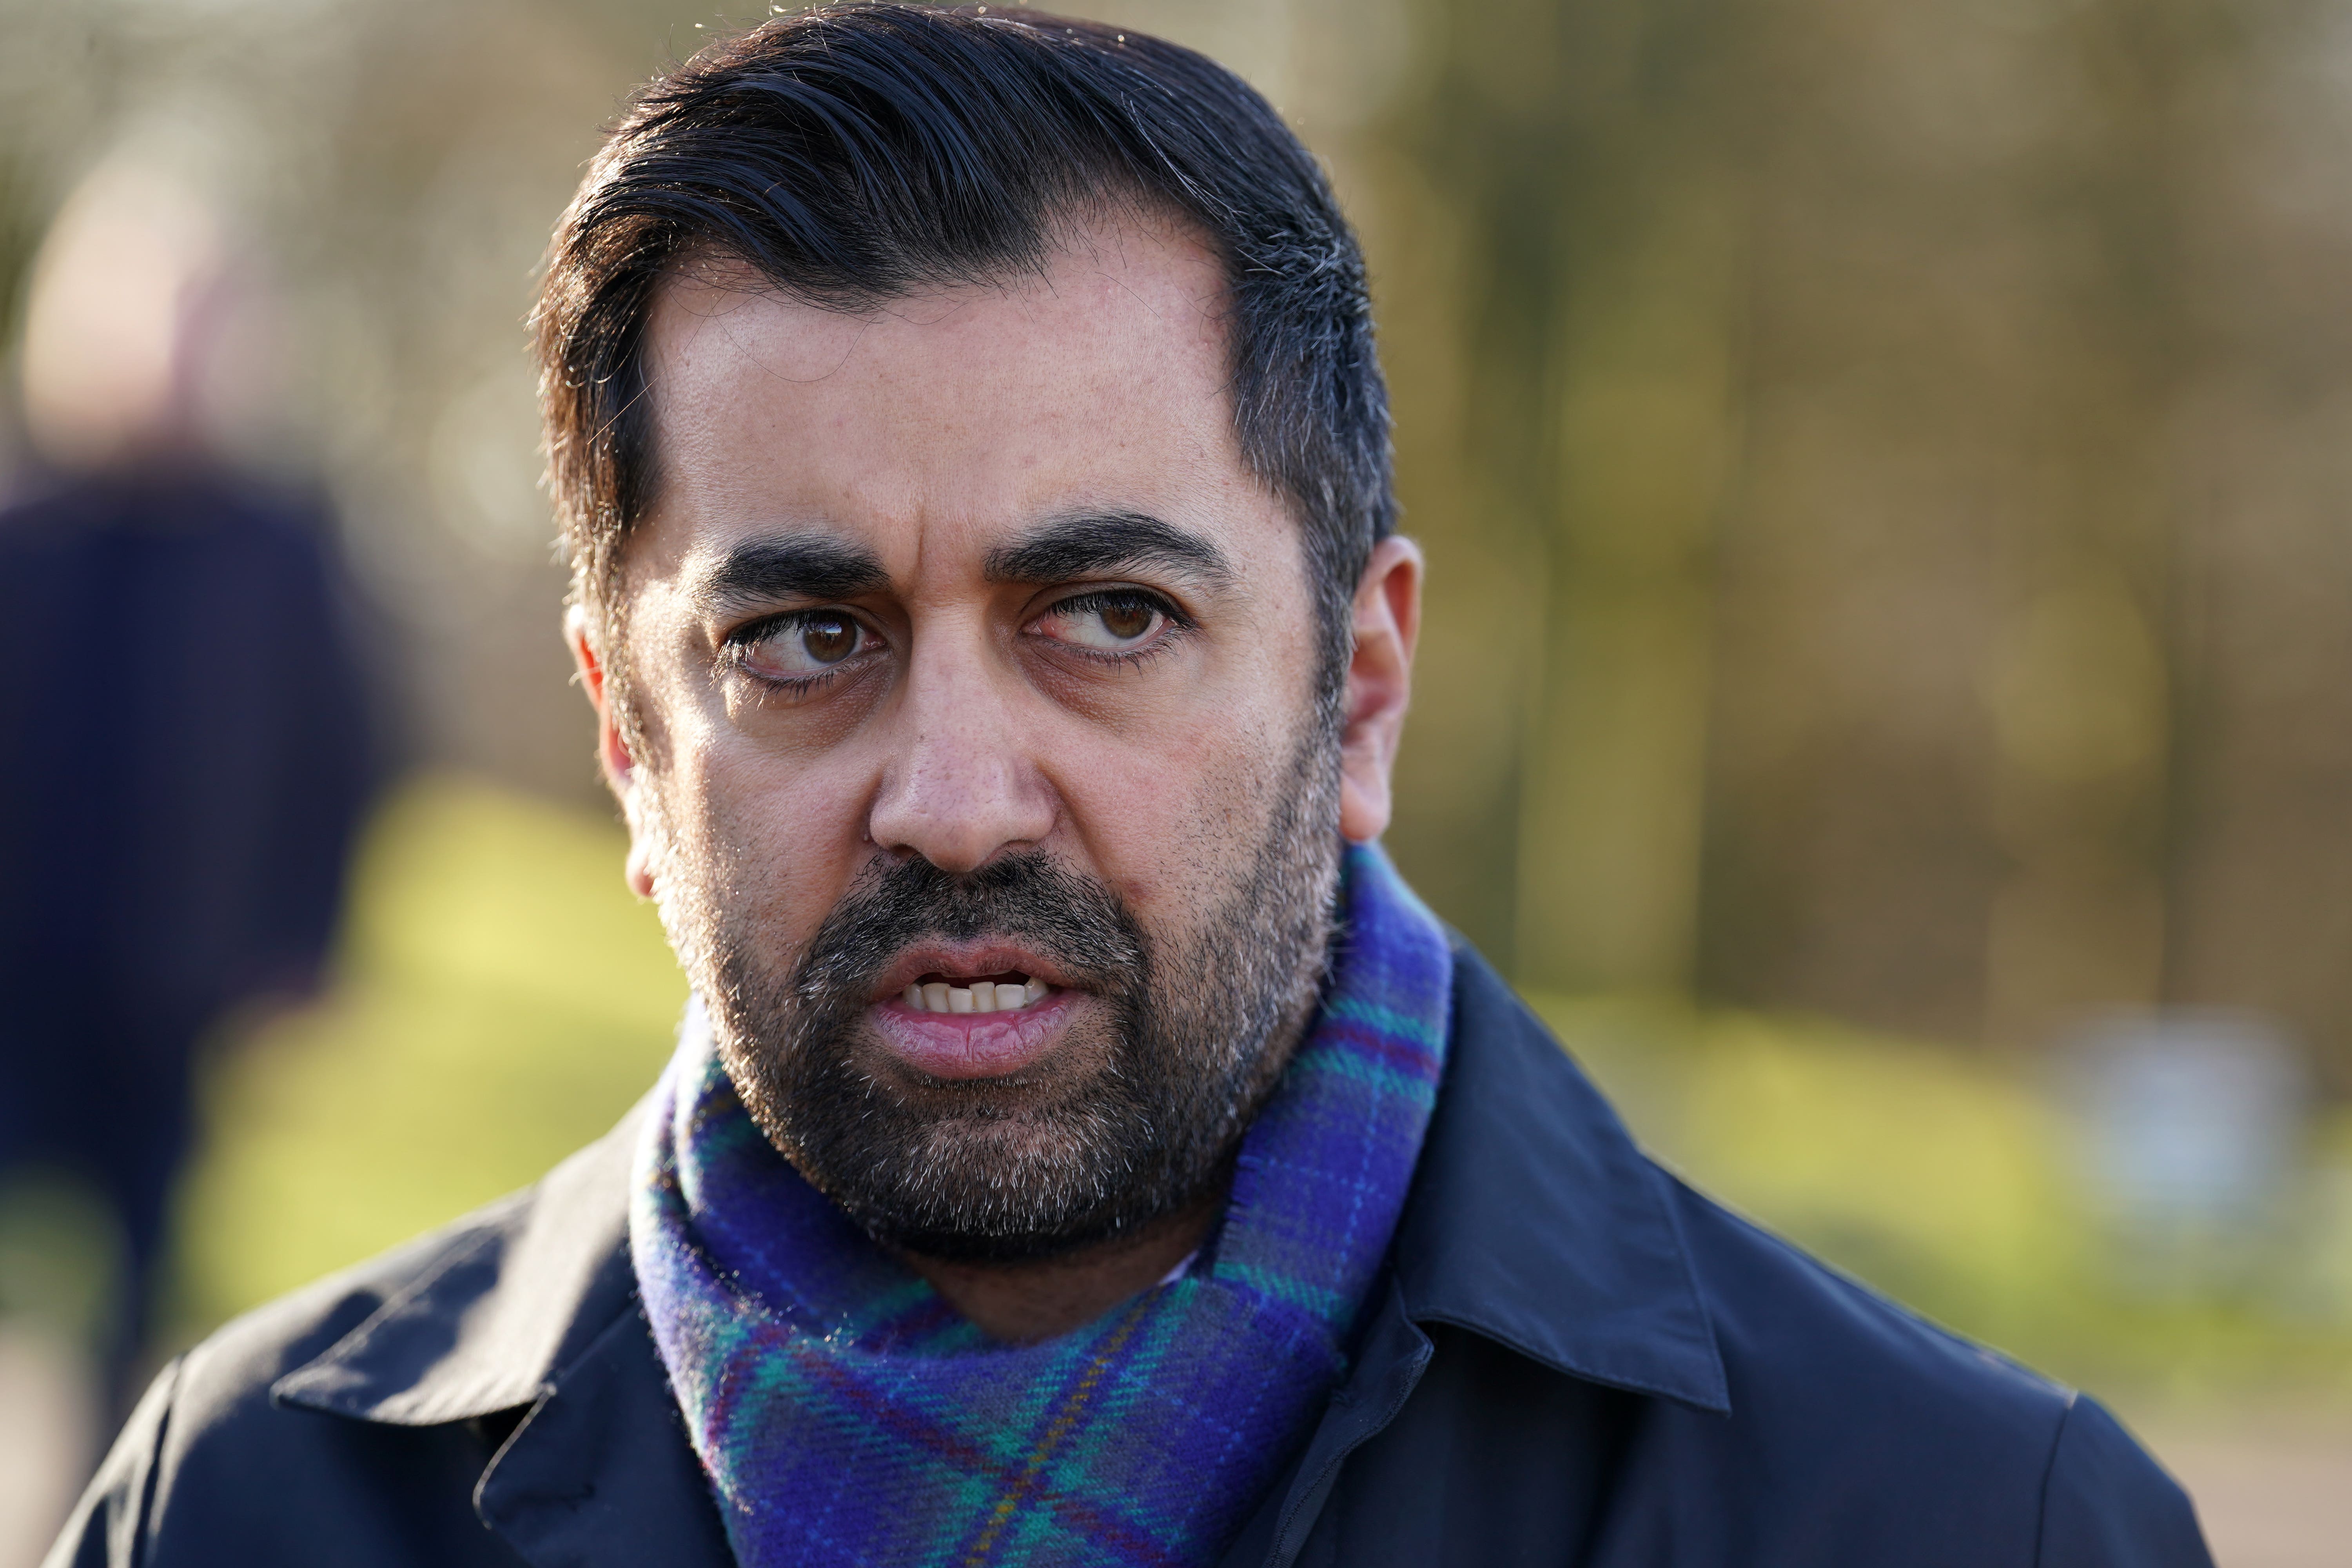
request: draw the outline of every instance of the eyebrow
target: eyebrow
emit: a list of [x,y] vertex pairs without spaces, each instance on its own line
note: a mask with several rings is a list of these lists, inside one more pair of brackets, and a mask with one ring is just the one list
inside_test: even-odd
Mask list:
[[696,587],[693,597],[713,614],[754,610],[792,599],[841,599],[873,593],[887,586],[888,574],[877,556],[860,547],[819,532],[768,535],[738,542]]
[[1153,566],[1220,587],[1233,580],[1233,569],[1223,553],[1208,540],[1160,520],[1139,513],[1088,513],[1050,521],[1019,542],[992,550],[983,562],[983,574],[992,582],[1049,584]]

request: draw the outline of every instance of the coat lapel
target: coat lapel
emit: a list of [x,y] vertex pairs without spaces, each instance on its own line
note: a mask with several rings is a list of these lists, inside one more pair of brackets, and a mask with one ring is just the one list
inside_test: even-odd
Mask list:
[[476,1509],[487,1525],[536,1568],[582,1568],[661,1563],[667,1568],[735,1568],[732,1554],[702,1469],[690,1447],[644,1319],[632,1310],[616,1318],[536,1404],[486,1471],[475,1493]]
[[1415,1322],[1444,1322],[1473,1331],[1565,1374],[1724,1415],[1730,1407],[1724,1367],[1685,1244],[1666,1198],[1667,1177],[1637,1148],[1617,1117],[1553,1037],[1474,952],[1458,943],[1447,1074],[1392,1253],[1407,1313]]
[[1457,942],[1446,1076],[1391,1253],[1393,1280],[1368,1320],[1350,1373],[1299,1458],[1227,1553],[1223,1568],[1291,1568],[1314,1531],[1347,1458],[1391,1425],[1431,1363],[1434,1347],[1419,1325],[1440,1321],[1473,1331],[1554,1372],[1725,1414],[1730,1406],[1719,1352],[1655,1170],[1559,1044],[1473,950]]

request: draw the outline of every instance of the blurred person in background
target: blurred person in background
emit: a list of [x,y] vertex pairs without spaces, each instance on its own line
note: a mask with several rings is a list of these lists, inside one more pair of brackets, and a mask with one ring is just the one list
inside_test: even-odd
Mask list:
[[335,923],[347,860],[373,776],[369,708],[322,508],[242,473],[219,454],[221,422],[254,393],[257,289],[211,210],[173,179],[119,159],[93,174],[59,214],[36,264],[24,347],[24,412],[37,462],[0,522],[0,729],[19,747],[0,787],[0,1166],[58,1167],[95,1185],[120,1221],[122,1267],[101,1363],[111,1409],[120,1414],[147,1326],[173,1179],[190,1145],[192,1064],[199,1041],[237,1008],[311,990]]
[[866,5],[780,18],[706,51],[647,90],[624,118],[557,233],[538,321],[554,488],[578,576],[569,631],[633,838],[626,875],[657,906],[696,993],[670,1068],[623,1125],[526,1194],[228,1327],[158,1378],[58,1545],[55,1563],[1156,1563],[2026,1564],[2195,1568],[2209,1562],[2187,1500],[2100,1407],[1915,1319],[1677,1184],[1643,1157],[1577,1068],[1474,951],[1439,927],[1380,852],[1418,626],[1421,557],[1394,530],[1386,405],[1357,244],[1314,161],[1255,91],[1203,58],[1137,34],[1035,16]]

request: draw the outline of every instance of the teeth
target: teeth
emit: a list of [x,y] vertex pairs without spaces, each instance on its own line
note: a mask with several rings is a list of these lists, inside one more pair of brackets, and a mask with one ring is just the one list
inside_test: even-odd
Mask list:
[[1020,984],[980,982],[969,987],[958,987],[940,982],[908,984],[902,994],[902,1001],[910,1010],[955,1014],[982,1014],[1022,1010],[1044,999],[1053,988],[1032,977]]

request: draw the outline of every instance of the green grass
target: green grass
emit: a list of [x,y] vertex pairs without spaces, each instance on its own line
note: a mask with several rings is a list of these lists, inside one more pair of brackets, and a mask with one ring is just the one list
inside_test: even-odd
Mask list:
[[[685,987],[653,916],[622,885],[622,837],[608,818],[436,777],[406,787],[374,824],[356,875],[352,914],[329,997],[225,1051],[208,1076],[204,1146],[184,1190],[179,1314],[188,1333],[519,1187],[605,1128],[649,1085],[668,1052]],[[1644,1143],[1698,1184],[1898,1299],[2068,1380],[2137,1401],[2279,1393],[2342,1403],[2352,1390],[2352,1126],[2313,1190],[2347,1200],[2311,1211],[2273,1273],[2227,1295],[2154,1298],[2127,1289],[2117,1254],[2068,1163],[2067,1126],[2030,1079],[1999,1062],[1820,1022],[1619,1001],[1536,997],[1537,1005],[1620,1106]]]

